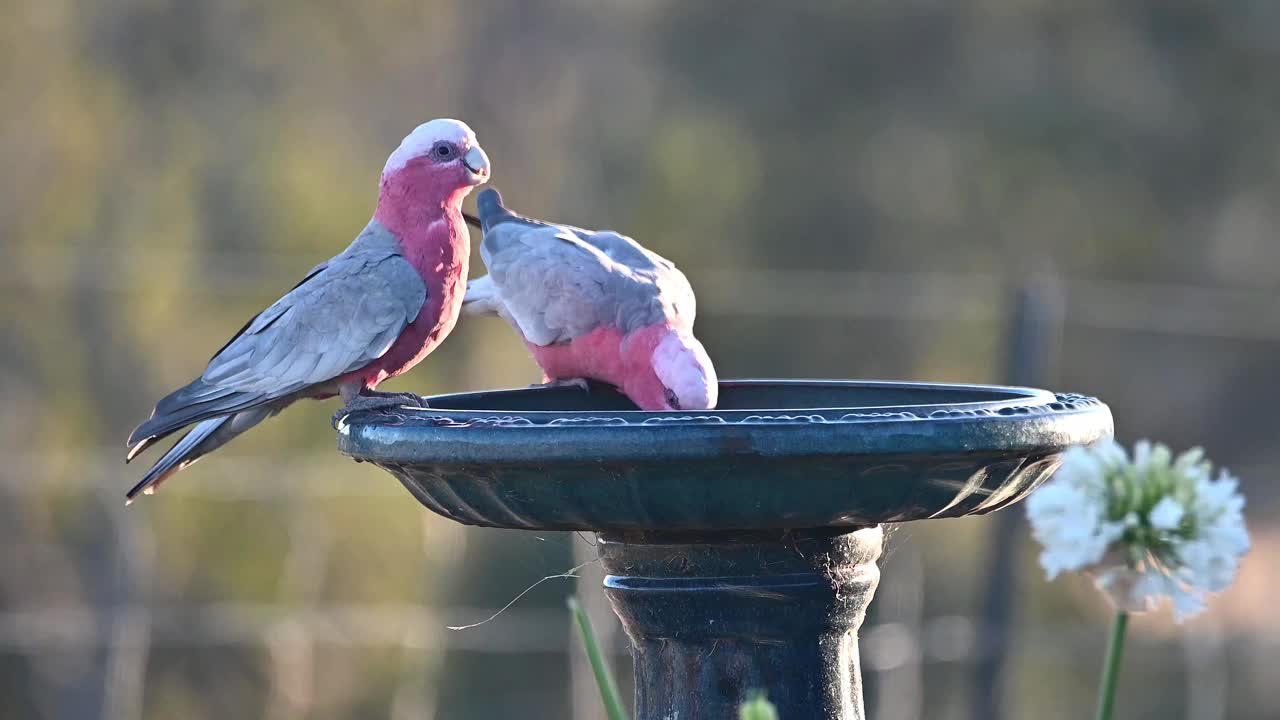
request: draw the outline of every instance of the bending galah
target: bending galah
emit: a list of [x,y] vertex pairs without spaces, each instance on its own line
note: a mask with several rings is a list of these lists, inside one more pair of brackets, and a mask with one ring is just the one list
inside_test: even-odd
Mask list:
[[644,411],[714,409],[718,393],[717,377],[708,353],[692,333],[697,305],[689,281],[671,262],[622,235],[608,231],[593,231],[525,218],[506,209],[498,192],[489,188],[476,197],[484,234],[480,250],[489,274],[469,283],[463,309],[468,314],[498,314],[521,335],[548,382],[581,384],[590,379],[615,385]]
[[397,404],[408,399],[400,395],[374,392],[380,382],[411,369],[445,339],[456,323],[464,296],[470,249],[468,232],[460,206],[465,195],[490,177],[489,161],[469,126],[457,120],[436,119],[416,127],[388,158],[381,175],[377,205],[372,220],[343,252],[314,268],[296,287],[245,325],[210,361],[200,377],[164,398],[129,438],[128,461],[153,443],[191,424],[195,426],[153,466],[127,496],[130,501],[141,492],[150,494],[161,482],[299,399],[341,396],[349,410]]

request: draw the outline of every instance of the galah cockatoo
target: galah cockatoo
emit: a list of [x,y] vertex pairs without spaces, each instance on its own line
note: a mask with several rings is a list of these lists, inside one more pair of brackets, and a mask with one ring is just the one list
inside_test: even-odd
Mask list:
[[377,205],[372,220],[343,252],[314,268],[296,287],[245,325],[211,360],[200,377],[164,398],[129,438],[128,461],[153,443],[191,424],[195,426],[153,466],[127,496],[130,501],[140,493],[151,493],[164,480],[299,399],[341,396],[350,411],[407,401],[404,395],[374,392],[379,383],[411,369],[443,341],[456,325],[465,292],[470,246],[461,203],[473,187],[488,181],[490,162],[469,126],[457,120],[436,119],[416,127],[389,157],[382,171]]
[[463,313],[500,315],[520,334],[549,383],[585,384],[584,380],[596,380],[615,385],[641,409],[653,411],[714,409],[718,394],[718,380],[711,359],[693,333],[696,306],[694,293],[685,276],[669,261],[617,232],[588,230],[525,218],[505,209],[499,192],[489,189],[478,194],[477,203],[484,234],[480,250],[489,274],[468,283]]

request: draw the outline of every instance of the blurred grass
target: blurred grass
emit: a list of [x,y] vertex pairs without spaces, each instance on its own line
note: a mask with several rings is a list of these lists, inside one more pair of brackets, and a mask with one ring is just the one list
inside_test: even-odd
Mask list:
[[579,636],[588,658],[609,720],[627,720],[627,716],[614,679],[598,643],[590,619],[574,596],[567,599],[567,606],[577,626]]
[[779,716],[774,707],[767,699],[766,693],[761,692],[751,693],[752,697],[740,706],[739,713],[739,720],[779,720]]

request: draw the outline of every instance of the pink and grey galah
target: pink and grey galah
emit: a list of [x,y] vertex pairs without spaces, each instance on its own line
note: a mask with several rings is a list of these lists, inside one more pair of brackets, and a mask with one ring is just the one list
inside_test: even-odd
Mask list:
[[188,426],[195,426],[153,465],[126,497],[153,492],[165,479],[302,398],[325,399],[340,395],[349,410],[391,405],[418,399],[374,391],[381,382],[411,369],[443,341],[456,324],[464,297],[470,249],[469,236],[461,207],[464,196],[490,177],[489,161],[470,127],[458,120],[436,119],[416,127],[389,157],[382,172],[376,209],[371,221],[343,252],[314,268],[296,287],[252,319],[214,355],[200,377],[161,400],[128,440],[128,461],[157,441]]
[[559,384],[596,380],[616,386],[641,410],[657,411],[714,409],[718,394],[717,374],[707,352],[693,333],[697,303],[687,278],[668,260],[647,249],[630,238],[611,231],[594,231],[522,217],[505,208],[497,190],[487,189],[476,197],[484,235],[480,250],[489,274],[468,283],[463,311],[467,314],[497,314],[518,332],[549,382]]

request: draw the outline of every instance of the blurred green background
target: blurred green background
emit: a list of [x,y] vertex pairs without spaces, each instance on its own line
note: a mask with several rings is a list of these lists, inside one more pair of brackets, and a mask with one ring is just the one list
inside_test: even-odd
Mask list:
[[[1200,443],[1242,477],[1255,544],[1235,587],[1183,628],[1162,611],[1135,622],[1119,704],[1125,718],[1273,719],[1280,710],[1279,524],[1276,370],[1280,322],[1280,4],[1264,0],[1105,3],[1026,0],[827,2],[372,0],[360,3],[0,0],[0,7],[0,560],[0,716],[7,718],[601,718],[597,695],[562,605],[575,581],[549,580],[490,623],[464,632],[444,628],[485,618],[533,582],[592,558],[589,536],[460,529],[420,509],[390,475],[340,458],[327,422],[336,404],[302,403],[125,510],[122,495],[144,469],[123,466],[123,439],[163,393],[189,380],[242,322],[351,240],[370,216],[385,155],[421,120],[460,117],[476,129],[510,205],[529,214],[625,231],[680,264],[700,293],[699,333],[725,377],[820,377],[1007,382],[1019,291],[1052,310],[1031,323],[1053,355],[1034,375],[1043,385],[1098,395],[1111,405],[1122,441],[1152,436],[1180,447]],[[1019,513],[894,530],[862,649],[872,719],[1079,718],[1091,711],[1108,610],[1083,578],[1045,583]],[[502,322],[464,322],[438,353],[387,389],[429,393],[528,384],[540,375]],[[588,565],[577,583],[628,684],[623,641]]]

